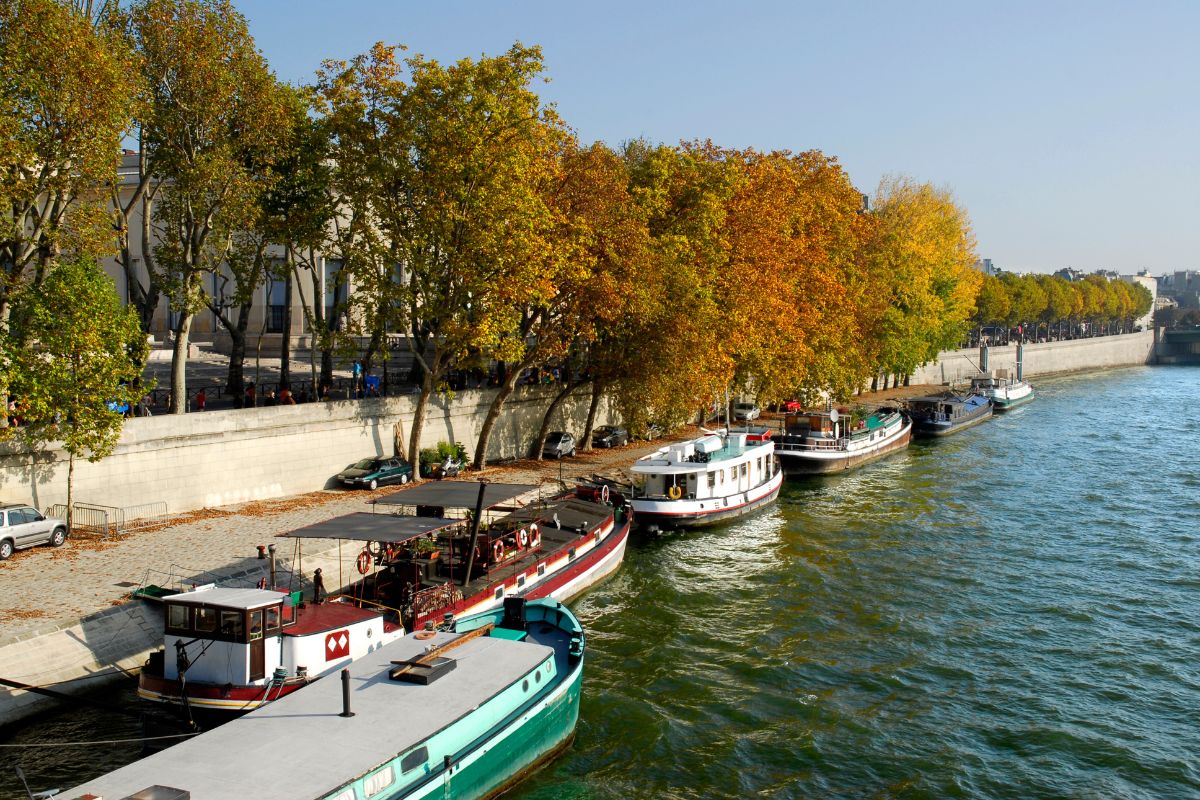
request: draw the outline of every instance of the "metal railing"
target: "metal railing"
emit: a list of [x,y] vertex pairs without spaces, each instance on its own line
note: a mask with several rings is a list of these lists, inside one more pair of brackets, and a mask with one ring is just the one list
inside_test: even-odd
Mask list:
[[[97,534],[105,538],[168,523],[169,515],[166,502],[155,502],[126,507],[117,507],[78,502],[74,502],[71,508],[72,526],[74,530]],[[53,504],[45,515],[63,519],[67,519],[67,508],[65,504]]]

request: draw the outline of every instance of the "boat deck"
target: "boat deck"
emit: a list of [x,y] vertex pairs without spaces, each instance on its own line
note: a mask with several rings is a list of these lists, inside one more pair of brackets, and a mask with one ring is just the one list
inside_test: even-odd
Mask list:
[[[445,654],[456,661],[456,668],[428,686],[389,680],[390,661],[416,658],[429,647],[447,643],[459,635],[440,632],[426,641],[407,636],[364,656],[350,665],[352,717],[342,718],[341,675],[335,672],[246,716],[63,793],[63,798],[77,798],[89,793],[106,798],[122,798],[156,784],[190,791],[192,800],[224,800],[237,797],[253,797],[257,800],[288,800],[320,796],[423,742],[431,735],[466,716],[499,692],[519,681],[552,654],[565,659],[568,635],[541,623],[533,627],[546,630],[524,643],[497,636],[484,636],[468,641]],[[567,673],[563,662],[559,664],[559,676]]]

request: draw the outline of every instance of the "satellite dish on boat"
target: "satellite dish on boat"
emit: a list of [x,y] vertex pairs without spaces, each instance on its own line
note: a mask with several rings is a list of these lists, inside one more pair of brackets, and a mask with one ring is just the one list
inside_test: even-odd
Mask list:
[[830,421],[836,423],[839,419],[839,411],[835,408],[830,409]]

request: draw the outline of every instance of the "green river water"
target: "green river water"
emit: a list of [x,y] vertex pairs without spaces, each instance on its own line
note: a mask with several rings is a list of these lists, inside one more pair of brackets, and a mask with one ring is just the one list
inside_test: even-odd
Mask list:
[[[575,604],[589,637],[584,701],[576,741],[566,754],[508,796],[522,800],[649,798],[941,798],[1200,798],[1200,369],[1136,368],[1038,381],[1035,402],[943,441],[915,442],[908,450],[845,475],[787,481],[777,504],[746,520],[707,530],[632,540],[620,573]],[[0,750],[0,798],[23,798],[10,765],[21,762],[33,788],[65,787],[138,756],[135,745],[98,748]],[[42,717],[8,735],[8,744],[140,735],[137,723],[88,712]]]

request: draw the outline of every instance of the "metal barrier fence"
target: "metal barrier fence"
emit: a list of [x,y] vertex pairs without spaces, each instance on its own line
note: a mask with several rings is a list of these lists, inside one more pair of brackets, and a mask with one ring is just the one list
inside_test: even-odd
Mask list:
[[[94,533],[106,538],[166,523],[170,520],[166,502],[156,502],[127,507],[115,507],[79,502],[74,502],[72,506],[72,525],[75,530]],[[67,508],[65,504],[54,504],[45,515],[63,519],[67,519]]]

